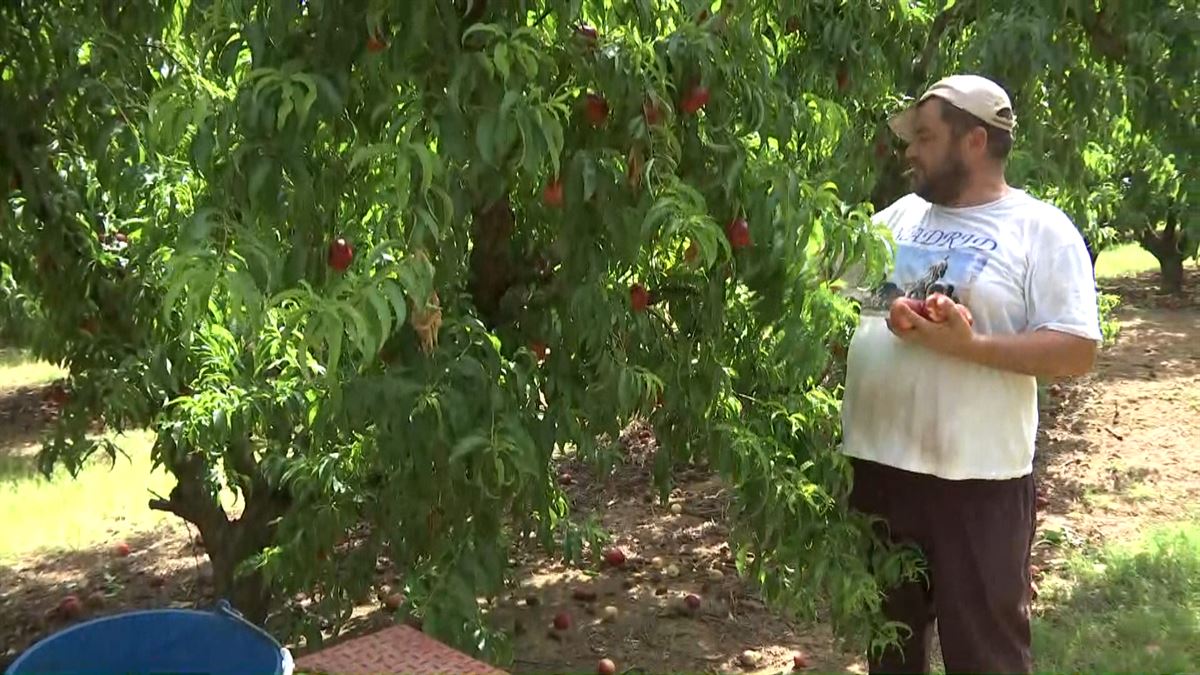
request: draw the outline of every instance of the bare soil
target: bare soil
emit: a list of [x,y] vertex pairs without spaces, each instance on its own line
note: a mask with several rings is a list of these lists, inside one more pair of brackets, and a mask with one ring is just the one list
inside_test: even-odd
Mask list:
[[[610,476],[596,476],[584,466],[563,467],[573,477],[568,493],[578,514],[595,513],[629,557],[624,566],[588,573],[539,556],[516,553],[522,584],[518,592],[498,600],[493,614],[500,625],[512,630],[517,658],[513,672],[594,672],[598,658],[612,658],[619,672],[777,672],[791,668],[793,653],[803,653],[813,671],[865,672],[861,657],[838,650],[827,628],[794,624],[768,610],[736,576],[725,542],[725,492],[717,478],[699,467],[679,474],[667,507],[654,500],[648,462],[655,440],[635,426],[623,438],[627,459]],[[1122,295],[1122,332],[1115,345],[1102,352],[1093,375],[1051,386],[1043,411],[1036,468],[1042,502],[1035,558],[1042,574],[1053,574],[1069,547],[1089,547],[1134,536],[1151,524],[1194,517],[1200,485],[1200,464],[1193,459],[1200,442],[1200,281],[1193,276],[1185,296],[1158,296],[1152,274],[1101,284],[1104,290]],[[212,600],[208,563],[185,526],[126,534],[114,522],[113,537],[126,536],[133,552],[124,558],[111,551],[49,552],[0,565],[0,667],[33,641],[83,618],[130,609],[209,604]],[[27,439],[44,424],[44,391],[0,391],[0,454],[15,439]],[[391,620],[376,608],[364,607],[352,633],[358,633]],[[85,605],[82,616],[70,619],[54,608],[67,593],[76,593]],[[552,631],[553,616],[564,609],[572,616],[571,630]],[[697,610],[688,610],[682,599],[691,592],[702,599]],[[604,614],[607,606],[616,608],[615,620]]]

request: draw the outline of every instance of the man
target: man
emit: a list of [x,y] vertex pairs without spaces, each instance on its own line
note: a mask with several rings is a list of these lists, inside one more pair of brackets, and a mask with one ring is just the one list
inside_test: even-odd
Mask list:
[[[1101,336],[1091,262],[1081,235],[1062,211],[1006,183],[1005,162],[1012,145],[1015,116],[1008,96],[999,85],[982,77],[958,74],[935,83],[912,108],[891,119],[890,128],[907,143],[913,191],[876,215],[895,235],[895,265],[873,307],[867,306],[850,345],[843,411],[844,449],[856,471],[850,506],[883,519],[893,540],[918,545],[928,564],[928,580],[891,590],[884,604],[888,617],[913,629],[902,650],[890,649],[870,663],[871,672],[927,672],[935,618],[947,671],[1031,672],[1029,555],[1035,527],[1035,488],[1031,472],[1037,421],[1036,379],[1076,376],[1090,371]],[[895,297],[926,299],[931,293],[936,323],[904,305],[884,316]],[[973,324],[955,310],[954,302],[968,307]]]

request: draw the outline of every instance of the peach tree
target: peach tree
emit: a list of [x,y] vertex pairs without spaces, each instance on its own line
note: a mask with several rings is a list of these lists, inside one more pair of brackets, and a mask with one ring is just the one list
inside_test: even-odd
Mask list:
[[281,630],[315,641],[370,595],[378,559],[395,565],[405,599],[399,613],[418,616],[427,632],[485,653],[501,643],[486,622],[486,599],[504,593],[511,544],[530,537],[584,565],[603,537],[572,517],[552,469],[563,453],[599,460],[631,419],[648,420],[660,441],[653,474],[664,493],[679,462],[706,461],[735,487],[734,539],[741,571],[782,607],[812,616],[823,607],[846,637],[885,640],[892,629],[879,619],[879,586],[914,572],[914,559],[872,540],[865,522],[845,511],[850,468],[837,452],[840,361],[856,312],[834,287],[852,264],[877,274],[887,262],[886,236],[870,222],[870,197],[898,189],[883,116],[910,86],[909,56],[935,15],[905,2],[888,9],[837,3],[628,0],[491,1],[164,0],[152,3],[9,3],[1,10],[3,136],[0,140],[0,258],[34,330],[34,352],[69,368],[69,399],[41,454],[42,466],[78,469],[95,453],[120,453],[106,430],[151,429],[154,460],[176,478],[174,490],[149,502],[197,527],[213,566],[216,590],[257,621],[302,592],[304,606],[275,614]]

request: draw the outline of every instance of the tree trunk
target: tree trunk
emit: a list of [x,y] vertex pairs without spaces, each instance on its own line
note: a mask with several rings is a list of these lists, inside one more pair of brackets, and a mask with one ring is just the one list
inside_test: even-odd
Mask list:
[[1160,256],[1156,255],[1160,264],[1161,280],[1161,289],[1163,293],[1178,294],[1182,292],[1185,272],[1184,267],[1184,256],[1177,251],[1172,251],[1167,254]]
[[[262,549],[248,550],[248,546],[239,546],[237,537],[218,537],[217,542],[210,546],[206,541],[205,547],[212,564],[214,590],[216,598],[225,599],[249,621],[261,626],[266,619],[271,607],[270,592],[263,575],[257,570],[237,575],[237,567],[244,561]],[[241,523],[230,523],[235,528]]]
[[252,456],[245,453],[246,444],[231,446],[228,457],[238,466],[243,476],[252,476],[243,483],[245,508],[237,520],[230,519],[219,502],[207,488],[205,462],[197,458],[190,458],[171,467],[177,483],[166,500],[154,499],[150,501],[150,508],[172,513],[194,524],[199,531],[212,564],[214,589],[218,598],[227,600],[251,622],[261,625],[266,619],[271,607],[270,588],[259,571],[238,572],[238,566],[272,544],[275,528],[274,523],[287,512],[291,501],[286,494],[273,492],[251,462]]
[[1141,245],[1158,259],[1161,274],[1160,289],[1163,293],[1172,294],[1181,293],[1183,288],[1185,252],[1188,245],[1187,238],[1179,232],[1177,215],[1171,211],[1167,216],[1164,229],[1160,232],[1156,231],[1144,232],[1140,240]]

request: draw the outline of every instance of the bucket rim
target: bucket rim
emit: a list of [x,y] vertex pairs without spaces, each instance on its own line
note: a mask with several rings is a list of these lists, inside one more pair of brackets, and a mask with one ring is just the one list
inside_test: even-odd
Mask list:
[[237,623],[252,630],[260,640],[264,640],[277,650],[279,674],[288,675],[292,672],[292,658],[289,650],[265,630],[247,620],[224,599],[220,599],[210,609],[182,608],[140,609],[95,617],[50,634],[26,648],[4,671],[4,675],[16,675],[18,667],[32,655],[36,648],[90,626],[94,624],[150,614],[161,616],[165,614],[178,615],[195,615],[218,618]]

